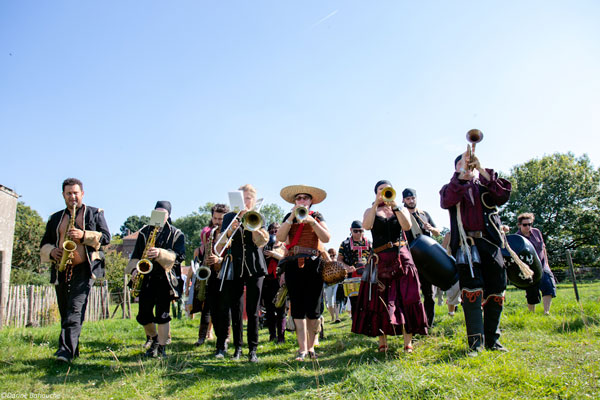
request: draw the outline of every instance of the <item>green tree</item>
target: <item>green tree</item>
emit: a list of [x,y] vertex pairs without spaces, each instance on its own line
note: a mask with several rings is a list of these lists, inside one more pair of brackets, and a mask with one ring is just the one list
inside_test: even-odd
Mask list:
[[123,237],[128,235],[128,234],[136,232],[140,229],[150,221],[150,217],[146,216],[141,216],[133,215],[129,216],[120,228],[122,238]]
[[181,230],[185,234],[186,246],[186,264],[190,265],[193,255],[195,249],[200,246],[201,242],[200,234],[202,229],[209,224],[211,218],[210,207],[208,212],[205,211],[205,207],[199,207],[200,213],[194,212],[188,215],[179,218],[173,221],[173,225]]
[[40,263],[40,245],[45,229],[45,223],[38,213],[22,202],[18,202],[16,214],[12,262],[11,283],[16,284],[49,284],[49,275],[47,266]]
[[587,154],[577,158],[571,153],[563,154],[558,153],[538,159],[534,159],[512,168],[507,178],[511,181],[513,188],[510,200],[501,211],[501,218],[505,224],[516,226],[516,218],[522,212],[532,212],[535,216],[535,226],[541,230],[544,235],[551,266],[565,265],[566,251],[571,249],[575,265],[597,266],[600,254],[597,247],[600,243],[600,171],[593,168]]
[[111,293],[120,293],[123,291],[124,279],[124,271],[128,263],[128,258],[123,257],[122,253],[113,250],[105,253],[105,260],[106,276],[105,278],[108,282],[108,286]]
[[260,213],[265,219],[264,223],[267,227],[271,223],[276,222],[281,223],[285,215],[284,210],[276,204],[272,203],[270,204],[266,204],[261,207]]

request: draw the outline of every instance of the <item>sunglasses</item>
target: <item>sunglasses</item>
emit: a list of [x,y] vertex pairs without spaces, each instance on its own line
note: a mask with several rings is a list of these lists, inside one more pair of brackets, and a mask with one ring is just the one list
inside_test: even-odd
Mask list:
[[297,200],[310,200],[311,198],[310,196],[306,195],[299,195],[294,198]]
[[361,229],[360,229],[353,229],[352,232],[355,233],[361,233],[365,231]]
[[521,225],[525,227],[532,226],[532,223],[522,223]]

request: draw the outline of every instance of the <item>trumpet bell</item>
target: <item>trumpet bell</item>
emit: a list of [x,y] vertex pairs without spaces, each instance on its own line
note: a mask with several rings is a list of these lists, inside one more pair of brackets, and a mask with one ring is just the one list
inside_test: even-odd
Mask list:
[[140,259],[136,265],[136,270],[141,274],[147,274],[151,272],[153,268],[153,263],[148,259]]
[[243,215],[242,223],[245,229],[249,231],[255,231],[261,228],[263,224],[263,218],[258,212],[254,211],[248,211]]
[[386,202],[390,202],[394,201],[396,197],[396,192],[394,188],[390,186],[385,188],[381,192],[383,200]]
[[294,215],[297,221],[301,222],[307,218],[309,214],[308,208],[303,206],[298,206],[295,210],[295,215]]
[[467,132],[466,137],[467,141],[471,143],[478,143],[482,141],[483,137],[483,132],[478,129],[472,129]]

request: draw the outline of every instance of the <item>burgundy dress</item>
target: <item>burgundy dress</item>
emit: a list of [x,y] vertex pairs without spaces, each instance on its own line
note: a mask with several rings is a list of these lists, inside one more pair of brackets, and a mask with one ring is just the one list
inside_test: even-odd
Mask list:
[[[417,334],[427,334],[427,320],[425,312],[420,296],[420,287],[417,270],[410,254],[409,248],[405,245],[400,247],[393,247],[377,254],[380,260],[377,266],[379,283],[370,284],[368,280],[363,280],[359,290],[356,314],[352,326],[352,332],[373,337],[384,335],[402,335],[402,325],[408,333]],[[396,215],[387,219],[376,215],[372,229],[373,241],[373,249],[390,242],[394,243],[400,241],[403,234]],[[371,298],[369,301],[369,285],[371,289]]]

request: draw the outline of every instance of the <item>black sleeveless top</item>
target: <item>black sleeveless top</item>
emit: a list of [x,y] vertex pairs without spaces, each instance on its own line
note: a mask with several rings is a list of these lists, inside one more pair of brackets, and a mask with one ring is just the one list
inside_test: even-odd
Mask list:
[[393,243],[399,241],[402,236],[402,231],[397,217],[394,215],[389,218],[386,218],[376,215],[374,221],[371,231],[373,240],[373,248],[376,248],[391,242]]

